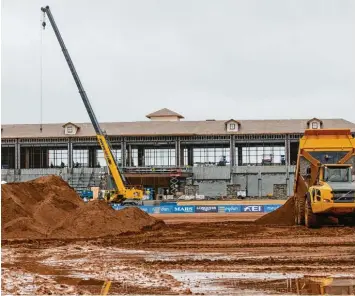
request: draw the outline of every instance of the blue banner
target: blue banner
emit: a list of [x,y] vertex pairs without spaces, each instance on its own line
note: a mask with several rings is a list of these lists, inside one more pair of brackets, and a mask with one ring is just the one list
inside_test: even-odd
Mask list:
[[[185,205],[181,206],[175,205],[147,206],[137,206],[142,210],[150,214],[159,214],[182,213],[218,213],[216,212],[225,213],[239,213],[243,212],[266,213],[271,212],[277,209],[283,205],[276,204],[271,204],[269,205],[222,205],[218,206],[214,205],[209,206],[207,205],[199,205],[195,206]],[[111,204],[112,208],[116,210],[120,210],[126,207],[116,204]]]
[[262,205],[242,205],[242,212],[264,212],[264,206]]
[[277,209],[281,206],[280,204],[276,204],[274,205],[264,205],[264,212],[271,212]]
[[205,213],[218,212],[218,206],[196,206],[195,208],[195,212],[198,213]]
[[161,207],[157,206],[152,206],[151,213],[154,214],[159,214],[160,212]]
[[174,206],[173,208],[173,212],[176,213],[195,213],[195,206]]
[[224,207],[224,212],[227,213],[240,213],[241,211],[241,205],[227,205],[225,206]]
[[174,206],[160,206],[160,213],[162,214],[169,213],[173,213],[174,211]]

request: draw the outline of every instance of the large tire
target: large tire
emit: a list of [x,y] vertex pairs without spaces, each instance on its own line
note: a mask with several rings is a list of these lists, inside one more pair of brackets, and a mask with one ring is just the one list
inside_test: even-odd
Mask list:
[[299,214],[298,202],[298,198],[296,196],[292,197],[294,198],[294,217],[295,225],[300,225]]
[[346,226],[355,226],[355,217],[338,217],[338,224],[340,224]]
[[299,225],[305,225],[305,199],[303,198],[299,198],[298,205],[299,211],[298,209],[299,217]]
[[294,199],[294,206],[295,210],[294,212],[295,220],[295,224],[298,225],[304,225],[305,221],[305,202],[304,198],[299,198],[295,196]]
[[307,228],[317,228],[319,227],[319,223],[317,215],[313,213],[311,206],[310,198],[309,200],[307,197],[306,201],[305,210],[305,224]]

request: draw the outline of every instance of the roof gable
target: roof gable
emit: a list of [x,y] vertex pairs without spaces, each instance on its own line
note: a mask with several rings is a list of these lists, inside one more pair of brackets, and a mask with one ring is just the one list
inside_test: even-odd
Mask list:
[[237,123],[238,125],[242,125],[241,124],[239,121],[232,119],[229,120],[225,122],[225,124],[232,123],[230,122]]
[[155,117],[173,117],[184,118],[183,116],[169,109],[165,108],[164,108],[152,113],[151,113],[145,116],[148,118]]
[[77,129],[81,128],[79,126],[71,122],[69,122],[61,126],[64,128],[69,125],[71,125],[77,128]]
[[307,125],[308,124],[313,121],[316,121],[322,124],[323,124],[323,121],[319,119],[314,117],[314,118],[311,119],[307,121]]

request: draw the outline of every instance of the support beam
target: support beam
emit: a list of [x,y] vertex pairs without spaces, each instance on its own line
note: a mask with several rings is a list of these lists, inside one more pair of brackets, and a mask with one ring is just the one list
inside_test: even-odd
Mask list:
[[143,167],[145,165],[144,162],[145,164],[144,159],[144,147],[139,146],[138,149],[138,167]]
[[175,164],[176,166],[180,166],[180,157],[181,159],[180,150],[180,141],[178,137],[175,141]]
[[68,163],[68,168],[73,168],[73,145],[70,138],[69,140],[68,138],[68,142],[67,146],[68,146],[67,150],[68,156],[67,155]]
[[15,150],[15,169],[20,169],[21,167],[21,159],[20,154],[21,156],[20,149],[20,144],[18,139],[16,139]]
[[243,164],[243,150],[242,148],[244,147],[240,146],[239,146],[237,147],[238,151],[238,166],[242,166]]
[[285,144],[285,159],[287,167],[291,163],[290,144],[289,135],[286,135]]
[[185,153],[184,149],[185,150],[184,148],[180,148],[180,165],[182,166],[186,165],[185,162],[184,153]]
[[97,163],[97,151],[95,147],[90,147],[88,150],[88,167],[92,168],[95,167],[96,167]]
[[25,149],[25,168],[28,169],[30,168],[30,149],[31,148],[27,147]]
[[233,135],[231,135],[230,142],[230,163],[231,169],[234,165],[235,167],[236,161],[236,153],[235,140],[235,136]]
[[126,160],[127,162],[126,147],[126,143],[123,139],[121,142],[121,163],[122,167],[126,167],[127,165]]
[[188,161],[187,165],[189,166],[193,166],[194,162],[193,151],[193,147],[189,146],[187,149],[188,155]]
[[132,151],[132,145],[130,144],[126,145],[128,146],[127,157],[127,163],[128,167],[132,167],[133,166]]

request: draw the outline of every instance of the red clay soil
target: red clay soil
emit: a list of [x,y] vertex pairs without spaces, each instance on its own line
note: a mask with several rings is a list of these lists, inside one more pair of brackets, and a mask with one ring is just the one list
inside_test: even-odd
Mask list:
[[2,220],[1,231],[3,239],[27,239],[50,238],[86,238],[99,237],[111,235],[118,235],[123,233],[138,232],[148,229],[162,228],[165,224],[160,220],[150,216],[144,212],[137,208],[127,208],[119,211],[115,211],[103,201],[91,201],[86,204],[68,184],[58,176],[49,176],[39,178],[30,182],[2,184],[1,189],[2,193],[1,222]]
[[256,224],[261,225],[284,225],[291,226],[295,224],[294,213],[294,198],[292,197],[286,201],[286,203],[274,211],[267,214],[261,217],[255,221]]

